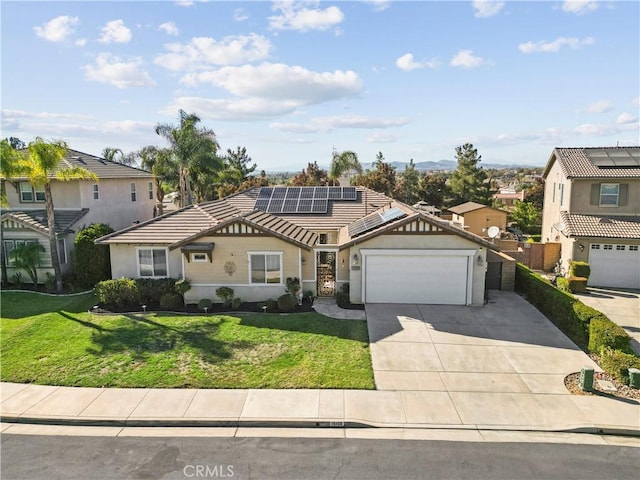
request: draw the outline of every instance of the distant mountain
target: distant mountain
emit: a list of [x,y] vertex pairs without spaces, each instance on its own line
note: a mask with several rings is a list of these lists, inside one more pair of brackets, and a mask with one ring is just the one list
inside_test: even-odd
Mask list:
[[[415,166],[418,171],[425,171],[429,172],[434,171],[454,171],[457,167],[457,161],[442,159],[444,160],[432,161],[415,162]],[[495,164],[480,162],[480,166],[485,169],[506,169],[529,168],[537,168],[533,166],[514,164]],[[409,162],[395,162],[389,162],[394,167],[399,174],[405,169]],[[373,169],[373,163],[362,163],[363,169]]]

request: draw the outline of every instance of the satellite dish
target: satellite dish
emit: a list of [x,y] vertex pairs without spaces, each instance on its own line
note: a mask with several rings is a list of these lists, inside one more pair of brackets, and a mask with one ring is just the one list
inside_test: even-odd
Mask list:
[[487,233],[489,237],[493,239],[499,236],[500,232],[500,228],[496,226],[492,226],[488,228]]

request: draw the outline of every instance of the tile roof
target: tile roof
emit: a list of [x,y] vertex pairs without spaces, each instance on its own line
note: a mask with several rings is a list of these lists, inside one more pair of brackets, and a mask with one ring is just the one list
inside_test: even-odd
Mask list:
[[448,211],[452,212],[459,215],[484,208],[489,208],[495,210],[499,210],[492,207],[474,202],[468,202],[452,207],[448,208]]
[[609,166],[600,167],[593,164],[588,155],[593,154],[604,154],[609,153],[614,154],[618,154],[627,152],[635,157],[640,156],[640,147],[611,147],[589,148],[555,148],[543,172],[543,177],[547,176],[555,161],[558,161],[562,171],[567,178],[640,178],[640,166],[621,167],[621,168]]
[[[2,220],[8,219],[12,219],[46,235],[49,234],[47,211],[43,209],[41,210],[9,211],[2,215]],[[87,207],[83,209],[69,210],[54,210],[55,224],[55,230],[57,234],[67,233],[71,231],[71,227],[90,211]]]
[[565,233],[571,237],[596,237],[609,238],[632,239],[640,240],[640,216],[607,216],[576,214],[570,214],[562,210],[561,215],[565,228]]
[[[69,167],[79,167],[84,168],[96,174],[99,179],[128,178],[153,178],[152,174],[143,170],[111,161],[75,150],[68,149],[67,154],[63,160],[64,164]],[[56,173],[53,171],[52,176]],[[15,178],[20,180],[20,177]]]

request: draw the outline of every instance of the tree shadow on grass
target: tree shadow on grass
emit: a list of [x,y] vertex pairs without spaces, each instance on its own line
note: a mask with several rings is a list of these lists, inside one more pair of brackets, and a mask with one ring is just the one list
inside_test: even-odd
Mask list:
[[315,334],[327,336],[331,336],[343,339],[359,341],[365,343],[369,343],[366,321],[333,319],[328,317],[318,318],[311,315],[292,315],[264,314],[262,315],[240,316],[240,325],[296,332]]
[[85,327],[90,328],[97,330],[101,332],[107,330],[102,326],[88,321],[82,320],[73,316],[68,314],[68,313],[63,311],[59,311],[58,314],[66,319],[71,320],[75,322],[80,324]]
[[139,360],[145,359],[152,355],[188,347],[199,352],[201,360],[213,364],[231,357],[234,349],[244,349],[253,347],[249,342],[224,342],[213,339],[226,319],[222,318],[215,322],[189,324],[179,327],[168,326],[142,315],[124,315],[129,321],[108,330],[104,329],[92,332],[91,340],[95,347],[86,350],[93,355],[107,355],[126,352],[130,353],[134,359]]

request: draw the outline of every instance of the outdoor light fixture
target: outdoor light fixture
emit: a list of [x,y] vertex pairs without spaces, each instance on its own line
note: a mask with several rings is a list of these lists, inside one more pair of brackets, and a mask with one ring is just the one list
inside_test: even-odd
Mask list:
[[304,265],[306,264],[306,259],[305,257],[301,257],[301,264]]
[[581,253],[582,252],[583,252],[585,248],[585,247],[581,242],[579,245],[578,243],[578,247]]
[[355,266],[359,264],[359,258],[357,254],[354,254],[352,258],[352,264]]
[[481,255],[478,255],[477,258],[477,264],[478,266],[482,266],[483,264],[483,260]]

